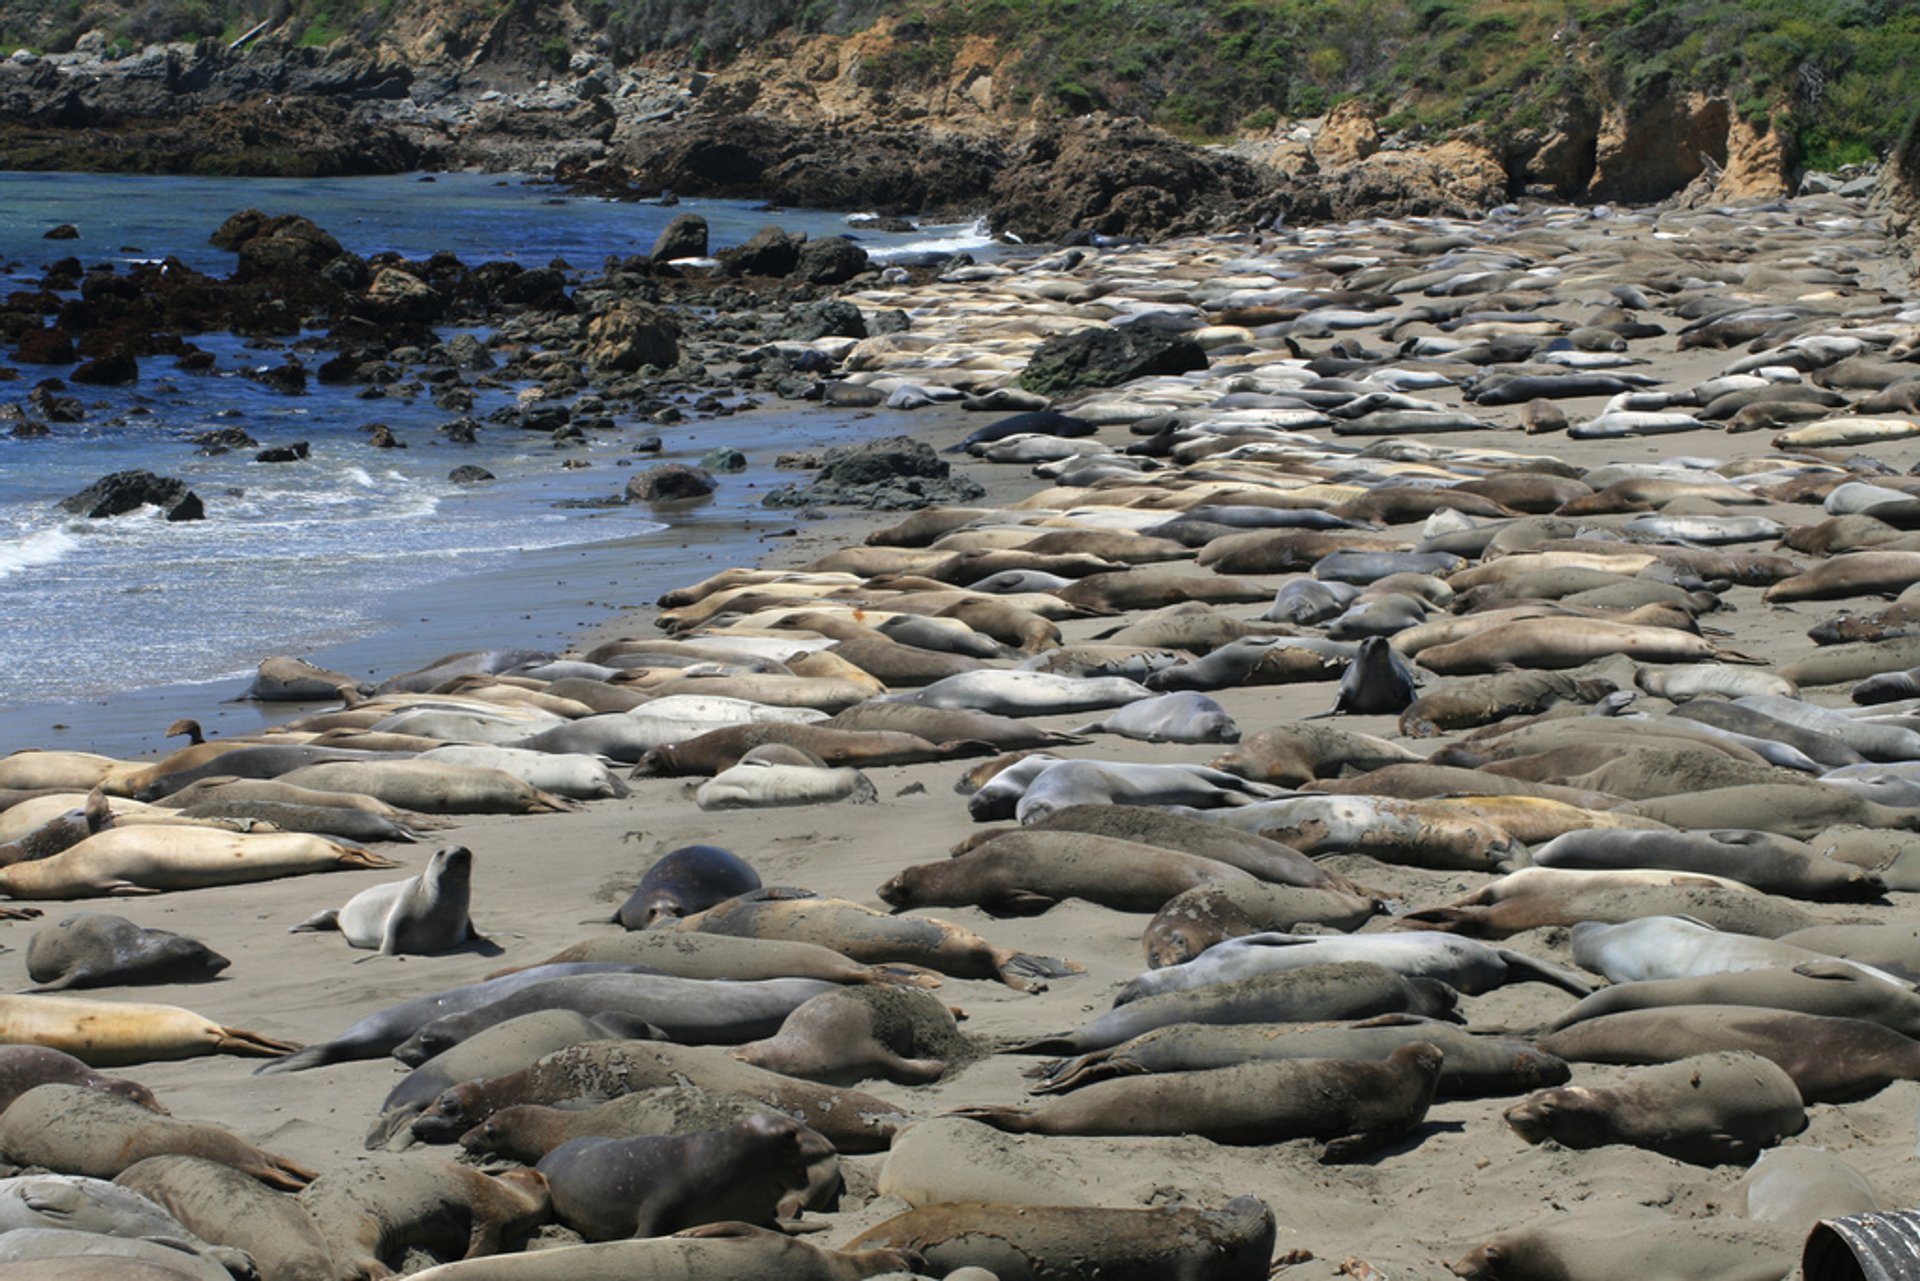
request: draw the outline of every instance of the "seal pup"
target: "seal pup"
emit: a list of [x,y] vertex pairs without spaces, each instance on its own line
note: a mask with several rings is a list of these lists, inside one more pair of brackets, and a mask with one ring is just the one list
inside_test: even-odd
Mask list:
[[39,1085],[57,1083],[81,1086],[114,1094],[156,1112],[166,1113],[151,1091],[142,1083],[96,1073],[77,1057],[48,1047],[35,1045],[0,1045],[0,1112],[27,1091]]
[[230,960],[194,939],[169,931],[142,927],[120,916],[98,913],[78,913],[37,930],[28,943],[27,970],[40,992],[126,983],[188,982],[210,980],[230,966]]
[[730,898],[759,889],[763,883],[754,868],[732,852],[716,846],[699,844],[677,848],[652,863],[636,888],[612,918],[628,930],[648,929],[704,910]]
[[291,928],[289,932],[339,931],[353,948],[377,949],[379,955],[437,955],[469,943],[488,944],[489,940],[475,932],[469,914],[473,855],[465,846],[449,846],[434,853],[421,876],[364,889],[339,909],[326,909]]

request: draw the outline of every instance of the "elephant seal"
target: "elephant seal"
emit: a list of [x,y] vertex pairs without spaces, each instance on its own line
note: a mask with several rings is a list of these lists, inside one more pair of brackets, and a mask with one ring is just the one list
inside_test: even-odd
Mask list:
[[603,1014],[599,1021],[570,1009],[541,1009],[500,1021],[418,1063],[382,1100],[379,1115],[369,1128],[364,1144],[370,1149],[405,1145],[411,1141],[411,1124],[443,1091],[466,1080],[497,1076],[527,1067],[549,1054],[576,1044],[634,1035],[636,1030],[625,1020]]
[[849,1243],[848,1249],[892,1248],[914,1252],[932,1272],[946,1277],[977,1268],[1001,1281],[1040,1281],[1072,1275],[1101,1277],[1103,1281],[1163,1281],[1167,1278],[1207,1277],[1210,1281],[1266,1281],[1277,1231],[1273,1211],[1257,1197],[1241,1196],[1216,1209],[1184,1205],[1165,1205],[1142,1209],[1071,1206],[1042,1207],[983,1203],[941,1203],[907,1211],[866,1230]]
[[[141,1277],[161,1277],[171,1281],[232,1281],[233,1273],[221,1262],[152,1240],[112,1236],[47,1227],[15,1229],[0,1235],[0,1277],[15,1278],[47,1277],[46,1268],[74,1270],[63,1274],[78,1277],[119,1278],[130,1274]],[[233,1251],[234,1266],[243,1276],[252,1274],[250,1263]]]
[[[534,787],[501,770],[424,761],[387,759],[336,761],[307,765],[283,775],[280,781],[317,790],[360,793],[402,808],[434,814],[500,813],[511,814],[567,812],[573,803]],[[567,730],[580,722],[573,722],[547,734]]]
[[569,1141],[541,1158],[535,1169],[546,1178],[556,1219],[591,1241],[659,1236],[711,1222],[736,1221],[772,1226],[781,1207],[807,1188],[810,1166],[833,1151],[827,1141],[789,1117],[760,1112],[724,1129],[672,1135],[613,1138],[586,1137]]
[[767,1070],[825,1084],[851,1085],[876,1076],[901,1084],[922,1084],[937,1080],[953,1068],[979,1057],[979,1051],[958,1030],[952,1013],[942,1001],[918,989],[889,986],[837,988],[810,998],[788,1015],[774,1035],[739,1047],[732,1053],[742,1061]]
[[1214,880],[1185,891],[1164,902],[1142,933],[1142,944],[1150,966],[1157,968],[1190,960],[1218,942],[1243,935],[1273,931],[1288,932],[1305,923],[1341,931],[1352,931],[1385,909],[1378,899],[1329,888],[1311,888],[1264,882]]
[[1775,939],[1813,923],[1813,917],[1791,903],[1730,880],[1705,874],[1639,869],[1584,871],[1544,867],[1529,867],[1512,872],[1451,903],[1406,914],[1397,923],[1404,927],[1441,930],[1478,938],[1503,938],[1544,926],[1571,926],[1587,920],[1616,925],[1651,916],[1686,916],[1719,930]]
[[1624,1011],[1683,1005],[1746,1006],[1873,1022],[1909,1036],[1920,1037],[1920,994],[1884,983],[1836,960],[1803,962],[1791,967],[1718,972],[1692,977],[1638,980],[1611,985],[1584,998],[1548,1025],[1548,1031],[1559,1031],[1582,1021]]
[[1619,983],[1637,980],[1694,977],[1723,971],[1788,969],[1804,963],[1828,963],[1846,966],[1905,991],[1912,991],[1914,985],[1887,971],[1861,962],[1841,960],[1794,944],[1717,931],[1681,917],[1650,917],[1613,926],[1590,921],[1572,927],[1570,942],[1574,962]]
[[0,996],[0,1044],[40,1045],[64,1051],[92,1066],[113,1066],[218,1053],[278,1057],[300,1047],[249,1031],[222,1026],[181,1007],[125,1002],[103,1002],[47,995]]
[[634,768],[633,776],[715,775],[734,765],[756,747],[782,743],[808,752],[827,765],[861,767],[911,764],[987,753],[991,749],[984,743],[968,741],[933,743],[918,735],[891,730],[849,730],[814,724],[768,722],[719,727],[677,742],[665,743],[646,751]]
[[18,899],[64,899],[148,893],[254,881],[345,868],[387,868],[398,864],[371,852],[311,835],[294,833],[238,834],[204,826],[117,826],[101,832],[50,858],[0,868],[0,890]]
[[113,825],[114,814],[104,792],[97,788],[88,794],[85,805],[67,810],[13,839],[0,844],[0,866],[48,858],[84,841],[88,837]]
[[174,1154],[199,1156],[230,1166],[269,1186],[285,1190],[299,1190],[316,1176],[291,1160],[264,1151],[217,1126],[187,1122],[156,1113],[124,1099],[84,1087],[50,1084],[26,1092],[0,1116],[0,1151],[12,1162],[108,1180],[149,1155]]
[[513,1169],[494,1176],[446,1162],[421,1164],[388,1159],[317,1178],[297,1198],[324,1236],[336,1267],[350,1276],[386,1276],[400,1265],[409,1250],[420,1249],[444,1259],[477,1259],[515,1247],[551,1216],[551,1203],[543,1180],[532,1171]]
[[910,694],[885,695],[879,700],[944,710],[970,711],[1018,717],[1102,710],[1151,697],[1152,691],[1136,682],[1119,677],[1075,678],[1039,672],[1014,670],[983,670],[944,678]]
[[392,1052],[395,1058],[415,1066],[490,1027],[527,1013],[569,1010],[639,1031],[643,1026],[656,1029],[655,1034],[689,1045],[738,1044],[772,1034],[798,1004],[834,986],[817,980],[784,978],[749,982],[686,979],[656,974],[598,973],[555,978],[521,987],[489,1003],[428,1022]]
[[1480,995],[1510,982],[1539,981],[1583,997],[1593,989],[1575,973],[1518,952],[1459,937],[1427,933],[1388,933],[1353,935],[1300,935],[1269,932],[1225,940],[1189,962],[1151,970],[1130,981],[1116,998],[1116,1005],[1167,993],[1191,990],[1202,985],[1326,963],[1351,962],[1378,964],[1410,978],[1434,979],[1467,994]]
[[1416,677],[1411,667],[1397,655],[1386,637],[1372,635],[1360,641],[1357,654],[1341,675],[1334,705],[1323,716],[1346,714],[1369,715],[1381,714],[1396,715],[1408,708],[1418,696]]
[[342,908],[325,910],[291,928],[290,932],[338,930],[353,948],[376,949],[380,955],[438,955],[471,943],[487,943],[473,928],[469,913],[473,855],[466,847],[456,845],[437,850],[420,876],[368,888],[351,898]]
[[874,965],[897,963],[922,966],[958,978],[994,978],[1020,991],[1044,991],[1046,980],[1084,971],[1077,963],[997,947],[971,931],[936,918],[889,916],[849,901],[816,897],[807,891],[781,887],[769,887],[733,899],[678,922],[677,930],[818,943],[840,952],[854,960]]
[[0,1234],[39,1229],[62,1229],[78,1235],[150,1240],[172,1246],[186,1254],[205,1254],[210,1244],[194,1234],[156,1202],[138,1192],[91,1176],[64,1174],[38,1174],[0,1179]]
[[414,1122],[414,1134],[425,1142],[451,1142],[504,1108],[524,1103],[553,1104],[605,1098],[644,1089],[691,1083],[713,1091],[745,1095],[811,1126],[844,1153],[883,1150],[906,1117],[893,1105],[858,1090],[821,1086],[758,1069],[735,1059],[716,1047],[678,1046],[663,1042],[605,1041],[573,1046],[550,1054],[529,1068],[497,1077],[465,1082],[446,1091]]
[[1183,691],[1161,695],[1122,706],[1104,719],[1075,729],[1073,734],[1110,733],[1149,742],[1203,743],[1212,742],[1236,743],[1240,737],[1240,727],[1219,703],[1202,693]]
[[1433,683],[1400,713],[1400,732],[1410,738],[1428,738],[1447,731],[1474,728],[1517,716],[1536,715],[1562,703],[1591,703],[1612,688],[1610,681],[1582,680],[1564,672],[1517,669],[1484,676],[1451,678]]
[[1597,870],[1638,868],[1693,872],[1727,878],[1768,893],[1819,901],[1858,901],[1879,898],[1886,888],[1878,876],[1855,865],[1826,857],[1806,843],[1764,832],[1724,829],[1703,831],[1611,830],[1589,828],[1568,832],[1532,849],[1532,862],[1539,867]]
[[1174,1024],[1232,1024],[1304,1022],[1366,1018],[1384,1014],[1407,1013],[1431,1017],[1453,1017],[1459,994],[1435,979],[1409,979],[1377,964],[1330,962],[1126,1002],[1077,1029],[1044,1037],[1009,1049],[1010,1053],[1075,1055],[1106,1049],[1153,1030]]
[[995,917],[1042,914],[1065,898],[1077,898],[1119,911],[1154,912],[1182,892],[1213,881],[1249,881],[1255,878],[1238,867],[1153,846],[1087,834],[1014,831],[996,837],[949,859],[904,868],[879,887],[878,896],[897,910],[936,906],[977,906]]
[[[888,983],[927,987],[940,986],[939,976],[902,967],[888,968],[861,964],[832,949],[812,943],[687,932],[662,928],[589,938],[569,946],[536,965],[552,965],[583,962],[645,967],[649,971],[689,978],[751,981],[784,977],[817,979],[844,984]],[[504,970],[488,977],[497,978],[522,972],[531,966]]]
[[37,1045],[0,1045],[0,1112],[28,1090],[44,1084],[67,1084],[111,1093],[153,1111],[164,1114],[166,1110],[145,1085],[126,1079],[108,1076],[95,1072],[79,1059],[56,1049]]
[[1084,743],[1083,737],[1043,728],[1009,716],[871,700],[835,715],[821,724],[830,729],[905,733],[935,743],[962,741],[984,743],[996,752]]
[[699,912],[733,897],[762,887],[761,878],[751,866],[730,851],[715,846],[699,844],[676,848],[650,866],[633,892],[613,918],[627,930],[641,930]]
[[1747,1051],[1721,1051],[1632,1071],[1621,1084],[1609,1086],[1564,1086],[1535,1093],[1504,1111],[1506,1121],[1524,1140],[1535,1145],[1550,1138],[1564,1147],[1580,1149],[1619,1144],[1644,1148],[1694,1165],[1749,1164],[1764,1150],[1807,1128],[1807,1116],[1794,1080],[1769,1060]]
[[1256,1061],[1225,1068],[1105,1081],[1030,1108],[996,1105],[968,1106],[946,1114],[983,1121],[1014,1133],[1109,1135],[1195,1134],[1225,1144],[1267,1144],[1302,1138],[1321,1140],[1321,1161],[1356,1160],[1409,1133],[1424,1120],[1440,1074],[1443,1052],[1427,1042],[1404,1045],[1380,1063],[1339,1060]]
[[1537,1039],[1538,1048],[1570,1061],[1631,1064],[1662,1063],[1717,1050],[1749,1050],[1776,1063],[1792,1077],[1805,1103],[1845,1102],[1873,1095],[1893,1081],[1920,1079],[1920,1043],[1888,1028],[1859,1019],[1826,1017],[1787,1011],[1731,1006],[1667,1006],[1658,1008],[1630,1010],[1585,1020]]
[[1829,1152],[1811,1146],[1780,1147],[1761,1154],[1738,1187],[1738,1207],[1748,1219],[1776,1225],[1802,1235],[1820,1220],[1882,1210],[1884,1206],[1871,1183],[1860,1172]]
[[210,979],[230,966],[230,960],[191,938],[168,931],[142,927],[116,915],[80,912],[37,930],[27,945],[27,970],[40,992],[128,983],[190,982]]
[[1418,763],[1421,758],[1403,747],[1374,736],[1299,721],[1254,733],[1236,748],[1210,762],[1213,767],[1256,781],[1294,788],[1312,780],[1337,777],[1350,768],[1363,774],[1392,765]]
[[1717,1281],[1775,1281],[1792,1271],[1797,1242],[1773,1226],[1726,1218],[1679,1218],[1636,1205],[1604,1208],[1583,1206],[1577,1213],[1562,1212],[1535,1225],[1497,1233],[1449,1267],[1454,1274],[1470,1281],[1518,1281],[1550,1277],[1560,1281],[1615,1281],[1623,1277],[1679,1277]]
[[[752,1116],[767,1114],[768,1106],[745,1096],[709,1091],[696,1086],[663,1086],[620,1095],[593,1106],[553,1107],[528,1103],[505,1108],[461,1135],[459,1142],[470,1159],[494,1157],[518,1161],[531,1167],[562,1145],[583,1138],[624,1138],[686,1134],[724,1129]],[[844,1185],[837,1152],[822,1138],[812,1150],[819,1153],[808,1165],[805,1189],[782,1197],[777,1217],[794,1219],[804,1210],[837,1209]]]
[[1445,1056],[1436,1089],[1436,1098],[1495,1097],[1566,1082],[1571,1072],[1565,1063],[1524,1041],[1472,1033],[1451,1024],[1415,1015],[1393,1014],[1347,1024],[1300,1025],[1265,1023],[1226,1025],[1175,1024],[1150,1031],[1112,1048],[1069,1059],[1046,1062],[1028,1073],[1040,1077],[1035,1093],[1062,1093],[1104,1080],[1133,1075],[1215,1069],[1258,1060],[1301,1059],[1382,1060],[1404,1045],[1423,1041],[1439,1047]]
[[298,658],[275,655],[260,662],[254,679],[240,700],[279,702],[314,702],[349,701],[372,692],[371,686],[343,673],[322,668]]
[[1171,849],[1240,867],[1265,881],[1303,886],[1351,889],[1344,879],[1329,872],[1291,847],[1254,833],[1234,830],[1201,818],[1143,806],[1076,805],[1059,810],[1023,828],[1028,831],[1077,831]]
[[1920,982],[1920,930],[1890,924],[1870,924],[1813,925],[1781,938],[1782,943],[1806,948],[1850,962],[1876,966],[1904,979]]
[[849,767],[827,768],[811,766],[755,763],[744,757],[741,761],[712,777],[696,791],[695,801],[700,809],[708,811],[802,805],[849,801],[856,804],[870,803],[878,798],[876,788],[862,771]]
[[499,1258],[452,1263],[413,1274],[424,1281],[662,1281],[731,1281],[744,1277],[776,1277],[783,1281],[862,1281],[866,1278],[911,1273],[920,1261],[909,1252],[889,1249],[847,1250],[826,1249],[784,1234],[739,1223],[722,1223],[691,1229],[670,1237],[588,1244]]
[[336,1275],[327,1243],[300,1200],[269,1189],[232,1167],[196,1156],[164,1155],[145,1158],[124,1170],[113,1180],[117,1185],[152,1200],[197,1236],[214,1244],[246,1252],[262,1276],[298,1281],[330,1281]]

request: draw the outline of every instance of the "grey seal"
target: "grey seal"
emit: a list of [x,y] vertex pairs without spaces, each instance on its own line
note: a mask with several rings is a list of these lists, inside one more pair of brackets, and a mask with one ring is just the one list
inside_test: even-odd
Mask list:
[[168,931],[142,927],[120,916],[97,913],[76,913],[36,931],[27,948],[27,972],[42,991],[132,983],[190,982],[212,979],[232,963],[195,939]]

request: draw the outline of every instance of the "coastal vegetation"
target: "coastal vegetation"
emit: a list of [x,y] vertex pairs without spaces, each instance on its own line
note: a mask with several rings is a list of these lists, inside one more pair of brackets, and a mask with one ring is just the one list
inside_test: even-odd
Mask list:
[[892,0],[576,0],[563,7],[527,0],[60,0],[11,0],[0,12],[0,45],[62,52],[94,30],[123,52],[156,42],[215,37],[229,41],[270,20],[275,38],[302,45],[394,43],[428,31],[519,33],[497,46],[517,52],[531,73],[552,73],[577,49],[598,49],[615,59],[713,70],[813,35],[852,35],[884,22],[888,35],[860,67],[863,81],[910,90],[949,82],[964,59],[990,49],[1003,108],[1020,116],[1065,116],[1100,110],[1137,115],[1192,140],[1219,140],[1322,113],[1342,100],[1360,99],[1380,116],[1383,128],[1425,139],[1478,124],[1492,131],[1551,129],[1573,102],[1620,103],[1630,108],[1682,91],[1725,94],[1748,121],[1785,129],[1808,166],[1831,167],[1884,155],[1920,101],[1920,7],[1895,0]]

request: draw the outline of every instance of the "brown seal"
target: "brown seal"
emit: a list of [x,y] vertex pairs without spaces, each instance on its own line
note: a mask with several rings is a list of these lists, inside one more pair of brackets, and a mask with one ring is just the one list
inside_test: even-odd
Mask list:
[[351,1170],[318,1178],[298,1198],[326,1238],[337,1267],[362,1276],[380,1276],[398,1268],[409,1249],[420,1248],[448,1260],[489,1256],[516,1245],[552,1215],[545,1181],[531,1170],[511,1170],[492,1176],[451,1163],[425,1164],[390,1160],[364,1161]]
[[831,1144],[791,1118],[763,1111],[722,1130],[622,1138],[586,1137],[567,1142],[544,1156],[535,1168],[547,1181],[555,1218],[590,1241],[659,1236],[708,1223],[734,1220],[772,1227],[782,1208],[793,1208],[808,1185],[811,1165],[832,1154]]
[[79,1059],[56,1049],[35,1045],[0,1045],[0,1114],[21,1095],[40,1085],[65,1084],[103,1091],[118,1096],[155,1112],[166,1113],[148,1088],[140,1083],[95,1072]]
[[1222,862],[1250,872],[1264,881],[1313,887],[1351,889],[1343,878],[1320,867],[1295,848],[1253,832],[1239,831],[1207,820],[1144,806],[1078,805],[1058,810],[1023,829],[1028,831],[1081,832],[1152,845]]
[[1792,1272],[1798,1240],[1777,1227],[1724,1217],[1682,1218],[1634,1206],[1584,1208],[1577,1214],[1559,1212],[1539,1224],[1498,1233],[1449,1267],[1452,1272],[1471,1281],[1520,1281],[1550,1277],[1560,1281],[1615,1281],[1629,1277],[1709,1277],[1724,1281],[1769,1281]]
[[1216,880],[1189,889],[1164,902],[1142,933],[1142,943],[1150,966],[1157,967],[1182,963],[1224,939],[1268,931],[1290,932],[1298,925],[1309,923],[1343,931],[1356,929],[1384,909],[1379,900],[1337,889],[1293,886],[1257,881],[1231,881]]
[[1722,1051],[1632,1071],[1622,1083],[1610,1086],[1564,1086],[1538,1092],[1505,1110],[1505,1120],[1527,1142],[1537,1144],[1550,1138],[1564,1147],[1579,1149],[1621,1144],[1644,1148],[1678,1160],[1707,1166],[1751,1163],[1761,1151],[1807,1128],[1807,1115],[1792,1077],[1769,1060],[1746,1051]]
[[958,1109],[949,1114],[979,1120],[1014,1133],[1101,1135],[1198,1135],[1226,1144],[1266,1144],[1301,1138],[1321,1139],[1324,1162],[1359,1158],[1409,1133],[1423,1121],[1434,1094],[1443,1056],[1437,1047],[1423,1042],[1403,1046],[1381,1063],[1335,1060],[1292,1060],[1253,1062],[1226,1068],[1102,1082],[1031,1108],[987,1104]]
[[1363,773],[1386,766],[1419,762],[1420,757],[1404,748],[1371,735],[1297,721],[1251,735],[1234,748],[1210,762],[1211,766],[1252,780],[1294,787],[1315,779],[1338,777],[1347,768]]
[[849,1249],[881,1247],[912,1251],[937,1275],[952,1275],[962,1268],[979,1268],[1004,1281],[1094,1275],[1105,1281],[1156,1281],[1176,1277],[1205,1277],[1212,1281],[1266,1281],[1277,1231],[1273,1211],[1260,1199],[1242,1195],[1218,1210],[1174,1204],[1142,1209],[961,1203],[928,1204],[873,1226],[849,1243]]
[[940,1000],[918,989],[868,986],[838,989],[815,996],[796,1008],[773,1036],[738,1047],[732,1054],[744,1062],[781,1074],[823,1083],[850,1085],[876,1076],[902,1084],[921,1084],[940,1079],[950,1068],[978,1057],[979,1051],[959,1032],[952,1012]]
[[992,750],[984,743],[967,741],[934,743],[916,734],[895,731],[834,729],[828,726],[779,722],[768,722],[724,727],[646,751],[633,771],[634,776],[711,776],[731,767],[755,747],[782,743],[808,752],[829,766],[874,766],[905,765],[980,754]]
[[[553,1150],[576,1139],[595,1137],[616,1139],[662,1135],[677,1135],[725,1128],[751,1116],[768,1113],[767,1105],[741,1095],[711,1092],[694,1086],[667,1086],[620,1096],[595,1106],[560,1108],[529,1104],[506,1107],[462,1135],[459,1142],[471,1157],[500,1157],[533,1166]],[[778,1217],[793,1219],[803,1210],[829,1211],[837,1208],[843,1185],[837,1152],[821,1137],[808,1167],[805,1189],[782,1199]]]
[[777,1278],[781,1281],[853,1281],[917,1271],[920,1260],[907,1251],[876,1249],[855,1251],[826,1249],[781,1233],[742,1223],[705,1224],[668,1237],[596,1243],[449,1264],[414,1274],[423,1281],[633,1281],[669,1277],[679,1281],[737,1281],[741,1278]]
[[214,1244],[242,1250],[252,1257],[261,1276],[298,1281],[331,1281],[337,1275],[326,1240],[299,1199],[270,1190],[254,1179],[226,1165],[193,1155],[160,1155],[141,1160],[120,1173],[113,1182],[153,1200],[196,1235]]
[[495,1078],[465,1082],[443,1093],[413,1126],[415,1135],[429,1142],[451,1142],[503,1108],[523,1103],[556,1104],[691,1082],[711,1090],[747,1095],[814,1128],[843,1152],[882,1150],[905,1118],[895,1106],[858,1091],[825,1087],[788,1078],[739,1062],[717,1047],[681,1047],[659,1042],[605,1041],[573,1046],[551,1054],[529,1068]]
[[111,1179],[135,1163],[153,1155],[174,1154],[198,1156],[227,1165],[272,1187],[297,1191],[316,1176],[291,1160],[268,1153],[216,1126],[188,1122],[158,1114],[118,1096],[80,1086],[51,1084],[33,1088],[18,1098],[0,1117],[0,1151],[15,1164],[41,1166],[55,1171]]
[[1792,1077],[1805,1103],[1849,1101],[1874,1094],[1895,1080],[1920,1079],[1920,1043],[1878,1024],[1851,1018],[1833,1018],[1787,1011],[1729,1006],[1667,1006],[1609,1014],[1577,1023],[1539,1039],[1540,1048],[1570,1061],[1633,1064],[1661,1063],[1718,1050],[1750,1050],[1774,1062]]
[[897,910],[943,906],[976,906],[996,917],[1040,914],[1067,898],[1077,898],[1123,912],[1154,912],[1183,891],[1214,881],[1253,881],[1250,873],[1217,861],[1148,845],[1085,833],[1016,831],[1000,835],[954,857],[938,862],[906,867],[880,886],[878,896]]

